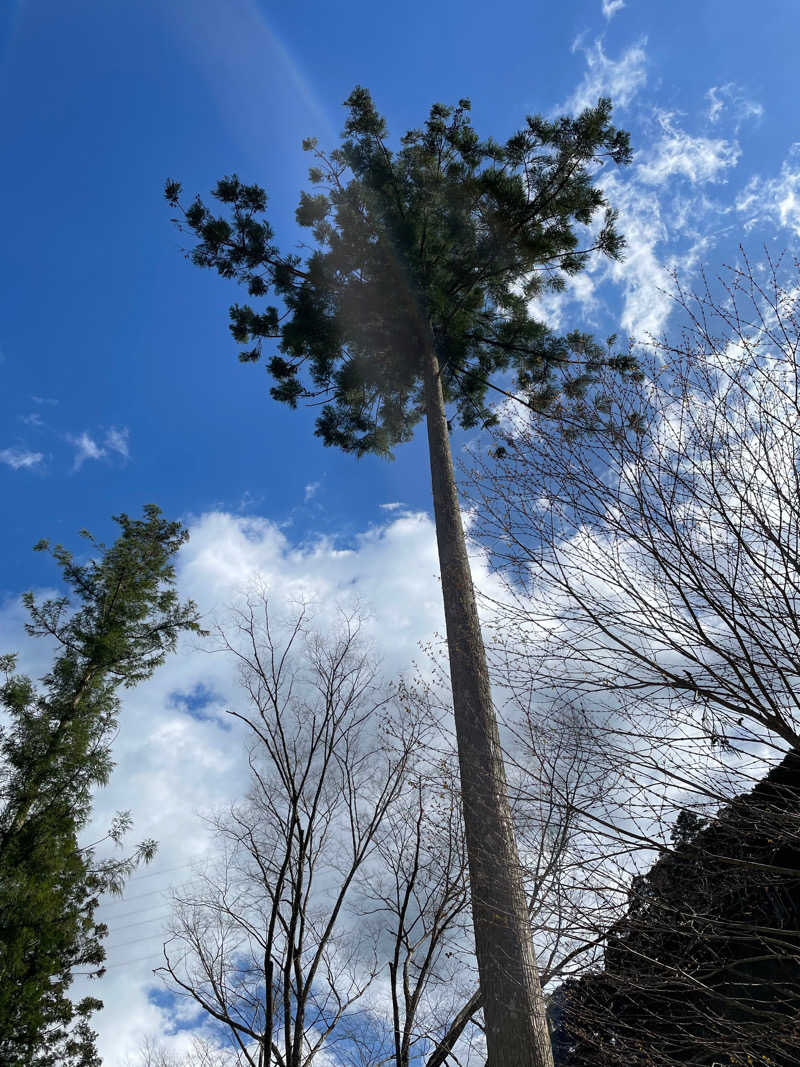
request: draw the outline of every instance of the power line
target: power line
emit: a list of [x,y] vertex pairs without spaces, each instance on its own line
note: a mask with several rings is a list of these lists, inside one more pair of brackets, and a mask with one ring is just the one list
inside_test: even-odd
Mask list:
[[171,887],[169,886],[163,888],[136,895],[125,899],[107,901],[105,905],[116,903],[132,903],[133,901],[156,895],[168,893]]
[[120,927],[115,926],[110,932],[113,934],[118,933],[124,930],[133,928],[138,926],[145,925],[161,920],[167,917],[171,914],[170,911],[166,911],[148,919],[139,920],[139,922],[127,924]]
[[146,956],[124,961],[123,962],[115,963],[105,967],[105,970],[115,969],[124,966],[129,966],[140,962],[151,961],[156,958],[152,953]]
[[194,866],[197,861],[193,860],[186,863],[169,868],[156,871],[146,874],[134,875],[126,881],[126,884],[137,881],[156,877],[189,867]]
[[152,905],[129,912],[118,914],[108,917],[108,921],[116,923],[116,922],[128,919],[143,914],[148,913],[152,911],[153,906],[158,907],[158,904]]
[[118,944],[105,946],[110,950],[114,950],[136,944],[140,945],[144,942],[157,938],[162,939],[162,933],[157,933],[144,938],[140,937]]

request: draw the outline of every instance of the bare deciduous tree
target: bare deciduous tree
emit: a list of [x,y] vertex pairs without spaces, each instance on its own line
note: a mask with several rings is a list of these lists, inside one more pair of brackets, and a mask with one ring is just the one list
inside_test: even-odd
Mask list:
[[754,268],[745,260],[721,279],[721,294],[709,285],[698,295],[676,294],[688,322],[678,342],[661,341],[641,361],[648,372],[640,383],[608,376],[600,382],[598,403],[609,430],[589,435],[572,432],[569,421],[525,416],[500,446],[500,461],[475,472],[479,524],[498,560],[511,569],[524,590],[503,613],[553,655],[549,677],[583,695],[622,694],[668,719],[691,705],[707,740],[770,741],[780,750],[800,742],[800,617],[800,474],[797,459],[800,442],[800,298],[797,287],[782,286],[775,265]]
[[[767,259],[760,267],[743,260],[696,295],[676,291],[685,326],[677,342],[659,341],[640,360],[647,373],[641,382],[601,379],[594,407],[579,402],[559,419],[518,415],[497,444],[494,463],[476,463],[472,490],[478,527],[497,562],[511,577],[506,600],[498,604],[493,659],[528,718],[531,739],[545,725],[577,720],[586,737],[599,739],[590,761],[606,790],[589,802],[579,794],[564,801],[589,843],[595,837],[599,871],[608,882],[606,923],[627,884],[659,855],[677,854],[668,833],[680,808],[728,826],[733,797],[748,793],[779,758],[792,758],[800,742],[800,469],[800,270],[785,285],[781,265]],[[741,915],[727,919],[717,899],[688,886],[656,913],[664,941],[704,929],[707,953],[684,958],[680,975],[667,958],[640,960],[639,972],[669,991],[673,1005],[703,1004],[716,1046],[736,1057],[767,1055],[782,1064],[794,1038],[783,1009],[754,1008],[753,976],[763,964],[795,966],[797,925],[792,910],[759,922],[759,951],[732,970],[725,958],[747,936]],[[748,871],[748,887],[779,895],[793,879],[800,827],[785,805],[773,815],[767,849],[712,834],[717,852],[697,877],[706,878],[712,870]],[[669,1059],[666,1021],[649,1001],[634,1032],[638,1047],[620,1045],[581,1062],[685,1063],[685,1050]],[[652,878],[634,881],[629,912],[653,920]],[[718,991],[727,982],[751,1004],[735,1024]],[[613,938],[615,967],[636,942],[628,916]],[[682,869],[678,860],[654,872]],[[627,960],[627,979],[638,972]],[[784,989],[775,1004],[788,1004]]]
[[391,999],[393,1055],[386,1060],[396,1067],[409,1067],[447,1035],[460,1002],[459,992],[477,978],[470,927],[467,861],[457,786],[451,765],[442,762],[434,779],[418,767],[414,787],[392,814],[391,832],[379,844],[381,870],[374,889],[376,910],[386,928],[389,986]]
[[391,706],[391,693],[379,683],[376,671],[360,644],[358,617],[341,615],[338,633],[324,639],[312,632],[304,610],[284,635],[271,619],[266,597],[257,597],[237,613],[234,631],[220,631],[223,648],[238,659],[248,706],[229,712],[244,723],[253,738],[250,789],[247,799],[212,821],[222,853],[191,889],[176,894],[174,918],[162,972],[168,983],[229,1029],[241,1062],[257,1067],[304,1067],[351,1032],[356,1038],[360,1025],[355,1008],[380,968],[373,941],[352,910],[358,882],[378,846],[390,811],[403,795],[411,753],[419,734],[410,714],[395,730],[382,730],[382,725],[404,712]]
[[[471,939],[462,924],[461,900],[448,928],[438,927],[452,895],[460,899],[460,878],[443,877],[443,859],[461,857],[456,815],[457,785],[452,776],[453,759],[446,756],[454,740],[445,733],[432,732],[437,744],[428,743],[424,777],[416,767],[416,781],[427,790],[419,807],[411,797],[399,836],[385,840],[390,851],[382,857],[389,892],[384,895],[384,906],[403,967],[425,979],[424,993],[420,998],[414,982],[400,982],[402,968],[395,963],[392,977],[397,1039],[395,1055],[380,1062],[404,1065],[412,1043],[407,1036],[417,1033],[417,1060],[426,1067],[485,1062],[482,1034],[482,1000],[477,985]],[[593,804],[606,788],[604,774],[577,723],[542,724],[525,715],[519,723],[508,721],[504,728],[517,838],[520,844],[531,929],[543,982],[552,988],[565,975],[580,974],[596,960],[604,932],[619,913],[625,897],[617,856],[600,859],[610,849],[598,853],[597,833],[588,833],[577,814],[582,804]],[[434,712],[436,702],[430,689],[422,697],[425,715]],[[616,892],[612,910],[607,899],[610,872],[613,866]],[[416,970],[420,955],[425,962],[438,959],[426,975]],[[418,942],[407,933],[408,918],[418,933]],[[418,862],[419,850],[436,861]],[[428,938],[434,929],[442,942]],[[421,920],[419,901],[426,900]],[[447,722],[446,714],[435,721]]]
[[[237,658],[246,701],[231,710],[252,735],[250,791],[244,801],[212,819],[219,854],[189,888],[176,894],[171,936],[165,947],[164,979],[230,1032],[229,1062],[260,1067],[304,1067],[320,1059],[361,1067],[431,1067],[484,1062],[485,1052],[469,907],[468,875],[454,743],[447,712],[428,687],[386,689],[360,645],[358,617],[342,616],[339,634],[320,638],[303,611],[288,628],[271,620],[267,600],[259,595],[235,613],[234,627],[219,631],[222,651]],[[543,773],[537,798],[516,789],[532,917],[539,927],[545,977],[554,980],[586,946],[587,936],[571,928],[565,902],[576,857],[567,847],[573,829],[562,821],[563,799]]]
[[[273,623],[265,597],[255,597],[236,613],[234,626],[220,632],[222,650],[236,657],[247,700],[231,710],[252,735],[250,792],[245,800],[212,820],[220,854],[189,889],[179,893],[163,974],[167,982],[231,1032],[231,1063],[301,1067],[321,1058],[359,1067],[483,1064],[485,1052],[469,913],[468,881],[452,731],[431,690],[385,689],[360,645],[358,618],[342,616],[339,635],[320,639],[303,611],[289,628]],[[601,931],[611,920],[596,898],[609,869],[586,865],[591,851],[575,813],[602,789],[576,729],[564,727],[515,736],[512,788],[530,909],[543,978],[551,984],[593,960]]]
[[236,1067],[236,1059],[234,1050],[226,1051],[215,1046],[198,1035],[194,1035],[191,1042],[192,1047],[190,1052],[183,1054],[173,1054],[160,1042],[151,1036],[145,1036],[140,1043],[136,1056],[132,1060],[129,1056],[126,1060],[127,1067]]

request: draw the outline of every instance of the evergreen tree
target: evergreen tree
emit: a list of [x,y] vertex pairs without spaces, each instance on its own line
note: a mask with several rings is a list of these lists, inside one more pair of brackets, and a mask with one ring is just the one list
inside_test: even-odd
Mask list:
[[[118,688],[143,682],[175,647],[179,632],[199,630],[193,603],[181,604],[174,589],[173,557],[188,536],[179,523],[163,520],[157,507],[149,506],[139,521],[120,514],[115,520],[123,530],[114,544],[107,548],[84,533],[92,545],[93,558],[82,564],[60,545],[51,550],[76,604],[66,595],[39,604],[30,592],[23,597],[31,619],[26,628],[29,635],[54,639],[58,648],[51,671],[36,686],[30,678],[14,674],[15,656],[0,656],[5,679],[0,692],[6,723],[0,732],[0,1062],[6,1067],[92,1067],[99,1062],[88,1018],[103,1004],[92,996],[75,1004],[67,996],[75,966],[102,975],[104,925],[94,921],[100,892],[118,890],[137,860],[151,856],[155,845],[146,841],[128,860],[97,862],[92,847],[80,849],[77,835],[90,819],[92,790],[107,781],[112,767],[110,745],[119,710]],[[131,820],[124,813],[116,819],[109,835],[119,843]],[[43,540],[36,549],[50,549]]]
[[[225,207],[217,216],[198,198],[182,210],[180,183],[168,181],[166,199],[181,211],[180,224],[197,238],[191,259],[243,284],[253,299],[274,293],[282,306],[233,305],[230,326],[245,362],[259,361],[265,340],[278,341],[268,360],[273,397],[294,407],[304,399],[323,404],[316,431],[324,442],[354,453],[388,455],[426,418],[469,860],[474,924],[490,1067],[541,1067],[552,1062],[542,997],[528,926],[526,905],[450,453],[446,404],[454,404],[459,422],[467,427],[494,420],[485,399],[492,373],[513,369],[516,385],[537,410],[555,405],[562,390],[579,395],[604,362],[629,370],[629,362],[606,355],[583,334],[556,337],[530,314],[530,299],[544,291],[563,288],[565,276],[581,271],[593,250],[616,258],[623,247],[614,216],[592,178],[605,161],[629,162],[628,134],[611,126],[608,99],[577,117],[550,121],[534,116],[504,144],[479,139],[471,124],[467,99],[454,108],[434,104],[423,129],[407,132],[397,152],[388,147],[386,126],[365,89],[357,87],[346,102],[349,112],[341,146],[326,155],[312,138],[303,144],[316,157],[309,178],[318,191],[301,193],[296,221],[311,231],[317,247],[307,258],[279,252],[265,216],[266,192],[233,176],[220,180],[213,194]],[[587,241],[581,248],[576,226]]]
[[750,792],[733,798],[711,819],[682,810],[672,830],[671,845],[646,873],[632,879],[626,913],[606,935],[603,971],[568,980],[554,992],[550,1005],[557,1067],[668,1067],[759,1064],[786,1067],[796,1064],[800,1037],[800,840],[797,812],[800,795],[800,754],[792,749]]

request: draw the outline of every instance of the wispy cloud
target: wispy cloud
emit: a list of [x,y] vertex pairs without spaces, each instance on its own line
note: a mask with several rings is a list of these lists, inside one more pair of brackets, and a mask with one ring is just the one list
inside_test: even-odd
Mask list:
[[567,324],[567,308],[577,307],[582,317],[589,323],[600,304],[597,294],[598,274],[596,270],[590,269],[565,279],[565,288],[558,292],[546,292],[536,297],[530,304],[531,312],[536,318],[545,323],[552,329],[558,331],[563,329]]
[[626,252],[624,260],[608,265],[609,276],[622,289],[622,308],[619,321],[625,332],[641,341],[649,334],[660,335],[671,308],[671,301],[664,291],[670,280],[658,252],[667,236],[659,198],[637,181],[634,173],[628,181],[611,174],[605,184],[610,201],[620,213],[620,226],[626,237]]
[[117,453],[127,460],[130,456],[129,441],[130,435],[127,427],[119,428],[113,427],[106,432],[104,443],[106,450]]
[[[662,336],[675,305],[671,297],[674,271],[686,283],[715,242],[722,206],[706,194],[702,184],[711,181],[727,158],[732,166],[734,154],[709,155],[693,169],[685,164],[681,152],[664,150],[626,171],[604,174],[602,185],[607,198],[619,213],[619,226],[627,241],[622,261],[593,260],[587,270],[569,279],[563,292],[545,294],[534,301],[531,312],[558,332],[575,322],[577,315],[592,327],[604,310],[603,288],[609,281],[614,285],[614,300],[621,298],[621,308],[613,314],[616,322],[629,337],[642,344],[650,337]],[[667,175],[674,175],[674,182],[666,182]]]
[[36,412],[19,416],[19,420],[26,425],[37,428],[41,428],[44,424],[41,415]]
[[106,455],[106,450],[100,446],[88,432],[84,431],[78,436],[68,436],[68,440],[72,443],[75,448],[75,454],[73,462],[73,470],[78,471],[86,461],[97,460]]
[[764,108],[760,103],[750,98],[740,86],[733,82],[729,82],[722,85],[711,87],[706,94],[708,103],[707,117],[713,123],[719,122],[725,112],[733,119],[737,131],[743,122],[747,120],[757,121],[764,116]]
[[113,427],[105,431],[101,445],[95,437],[86,430],[78,435],[67,435],[67,439],[74,447],[73,471],[77,471],[88,461],[98,460],[107,457],[111,454],[115,454],[127,460],[130,456],[129,439],[130,435],[127,427],[118,428]]
[[30,400],[39,405],[54,406],[59,403],[58,399],[50,397],[36,395],[32,395]]
[[675,305],[672,297],[674,273],[685,285],[699,267],[717,238],[718,220],[723,209],[719,203],[711,199],[679,168],[675,172],[681,179],[675,188],[650,184],[641,173],[643,167],[635,167],[630,175],[609,174],[603,184],[610,201],[619,211],[620,228],[627,238],[624,260],[606,264],[606,275],[622,290],[622,308],[619,318],[620,325],[630,337],[639,342],[662,335]]
[[41,463],[44,457],[43,453],[30,451],[20,448],[13,447],[0,450],[0,461],[15,470],[24,469],[29,469],[36,466]]
[[[717,187],[723,187],[741,159],[741,149],[735,134],[737,120],[758,117],[762,109],[732,82],[713,87],[702,107],[700,134],[684,130],[675,112],[653,106],[652,94],[646,91],[648,70],[647,41],[643,36],[613,58],[606,54],[602,37],[588,43],[581,37],[572,46],[585,57],[586,70],[566,106],[573,111],[595,104],[598,96],[609,95],[616,106],[637,103],[633,126],[644,124],[633,142],[640,147],[630,168],[604,170],[598,179],[611,205],[619,211],[619,228],[627,240],[623,261],[591,260],[586,271],[570,279],[562,292],[544,294],[535,301],[531,311],[557,331],[580,319],[595,329],[607,312],[635,342],[662,336],[674,307],[671,297],[673,271],[686,284],[730,222],[731,203],[714,194]],[[800,147],[796,158],[768,188],[770,210],[762,198],[759,211],[771,210],[786,223],[795,220],[800,227]],[[754,209],[752,193],[756,191],[755,182],[740,206]],[[714,124],[713,137],[707,134],[710,120]],[[714,105],[713,116],[707,111],[706,103]],[[622,308],[612,308],[621,295]]]
[[316,494],[320,487],[321,482],[311,482],[305,485],[304,490],[304,502],[309,502]]
[[791,231],[795,236],[800,237],[800,142],[796,142],[792,146],[776,178],[756,176],[751,179],[736,199],[736,208],[744,217],[744,229],[750,229],[760,222],[769,222]]
[[676,125],[674,113],[660,112],[657,117],[663,133],[649,152],[639,157],[638,176],[641,181],[653,185],[663,185],[671,176],[680,175],[694,183],[717,182],[725,180],[727,170],[736,165],[741,155],[739,144],[725,139],[690,135]]
[[578,38],[573,45],[573,51],[582,50],[586,59],[587,69],[583,79],[564,106],[568,111],[578,112],[588,107],[595,106],[600,96],[609,96],[617,108],[626,107],[639,90],[646,84],[647,74],[646,37],[642,37],[625,51],[618,60],[614,60],[605,55],[601,38],[596,39],[592,45],[584,46],[582,38]]
[[245,489],[235,509],[236,514],[243,514],[252,510],[262,502],[264,496],[253,494],[249,489]]
[[606,19],[610,20],[611,18],[625,7],[625,0],[602,0],[602,13]]

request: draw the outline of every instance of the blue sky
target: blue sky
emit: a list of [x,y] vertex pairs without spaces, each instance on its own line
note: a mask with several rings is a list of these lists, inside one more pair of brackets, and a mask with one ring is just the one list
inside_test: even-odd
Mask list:
[[[607,93],[616,103],[615,121],[631,131],[634,165],[603,180],[630,245],[623,265],[596,264],[560,297],[539,308],[554,327],[644,334],[670,329],[670,300],[659,293],[670,267],[688,282],[734,258],[740,240],[756,257],[763,241],[774,251],[797,249],[800,230],[800,128],[797,123],[799,10],[794,0],[577,1],[567,4],[410,1],[402,5],[234,0],[7,0],[0,10],[0,94],[5,165],[0,174],[4,210],[0,297],[0,491],[6,504],[0,556],[0,620],[4,648],[18,641],[20,591],[54,581],[55,573],[30,548],[43,535],[71,543],[79,527],[111,537],[110,515],[152,502],[190,523],[195,535],[180,568],[182,587],[210,613],[261,572],[285,589],[326,597],[354,587],[381,614],[391,602],[392,644],[381,647],[392,669],[401,669],[440,621],[429,511],[429,483],[422,439],[400,449],[395,463],[355,459],[324,449],[312,433],[314,412],[291,412],[270,402],[264,369],[239,366],[227,328],[227,310],[237,291],[186,263],[161,190],[168,175],[203,194],[226,172],[266,185],[278,239],[286,246],[297,240],[292,215],[307,172],[302,137],[333,144],[344,120],[341,103],[356,83],[368,86],[396,136],[423,120],[431,103],[470,96],[478,132],[505,138],[531,113],[574,110]],[[228,700],[226,675],[186,655],[147,694],[127,698],[138,729],[120,732],[116,782],[99,802],[101,813],[130,805],[143,831],[161,838],[164,872],[190,860],[188,821],[207,800],[231,797],[239,767],[216,723],[217,703],[201,715],[192,699],[207,692]],[[105,995],[129,1006],[124,1041],[135,1043],[136,1027],[168,1027],[148,993],[148,966],[135,973],[119,966]],[[110,1006],[99,1029],[118,1035],[106,1063],[120,1063],[120,1015]],[[175,782],[204,767],[202,787]]]
[[[14,0],[0,14],[0,73],[6,165],[0,178],[5,209],[0,353],[0,480],[9,507],[0,566],[0,593],[41,578],[41,560],[27,550],[41,536],[67,537],[80,526],[107,531],[109,514],[153,500],[169,514],[200,514],[213,507],[257,513],[291,525],[298,538],[323,530],[346,537],[376,518],[377,503],[399,500],[415,508],[429,505],[424,456],[417,443],[402,449],[393,465],[372,458],[359,463],[321,447],[310,431],[311,413],[294,414],[270,403],[263,369],[238,366],[225,315],[235,290],[185,264],[160,191],[167,174],[204,193],[221,174],[235,171],[268,187],[277,234],[289,245],[294,241],[293,212],[308,162],[299,147],[303,135],[333,141],[342,124],[341,102],[356,82],[369,86],[395,133],[420,122],[432,100],[472,96],[477,129],[504,137],[531,111],[553,112],[571,101],[591,70],[583,95],[617,89],[618,121],[631,129],[634,149],[645,155],[664,134],[664,122],[684,136],[735,141],[736,164],[694,183],[679,170],[646,188],[648,195],[680,197],[686,209],[699,193],[710,201],[690,222],[709,242],[701,258],[713,267],[736,241],[738,219],[725,213],[755,175],[777,178],[795,137],[796,66],[792,52],[800,15],[791,0],[765,0],[754,18],[751,5],[706,0],[660,5],[631,1],[604,18],[601,0],[564,5],[506,4],[496,16],[477,4],[415,3],[379,9],[370,3],[272,5],[259,0],[141,0],[137,4]],[[608,290],[601,309],[574,308],[563,325],[615,329],[619,294]],[[688,242],[666,225],[653,249],[660,263]],[[714,86],[720,111],[716,122],[708,118]],[[744,114],[748,102],[764,111]]]

